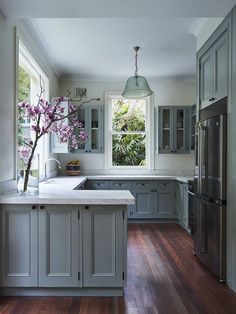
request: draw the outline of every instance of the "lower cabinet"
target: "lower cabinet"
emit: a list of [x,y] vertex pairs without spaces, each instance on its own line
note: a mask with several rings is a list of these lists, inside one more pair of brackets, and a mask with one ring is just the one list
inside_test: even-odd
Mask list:
[[38,226],[37,211],[32,209],[31,205],[6,205],[1,211],[1,225],[0,229],[1,235],[1,286],[6,287],[36,287],[38,284],[38,238],[37,234]]
[[183,182],[177,182],[176,195],[176,206],[178,213],[179,223],[186,229],[188,229],[188,184]]
[[80,267],[79,256],[81,256],[82,242],[80,231],[81,231],[80,221],[77,217],[81,214],[75,206],[61,205],[50,205],[50,209],[48,206],[43,207],[39,212],[39,287],[76,287],[81,286],[80,273]]
[[159,190],[155,190],[154,199],[154,214],[156,218],[176,218],[175,213],[175,206],[174,201],[175,195],[175,191],[173,190],[161,189],[157,189]]
[[152,188],[152,184],[148,182],[140,182],[135,184],[133,188],[133,195],[135,198],[135,205],[130,206],[130,218],[152,218],[153,216],[153,194],[151,190]]
[[126,238],[124,235],[127,227],[124,224],[124,211],[120,207],[113,210],[109,210],[104,206],[89,206],[89,208],[83,212],[83,240],[84,238],[83,247],[83,259],[84,287],[119,287],[123,286],[125,261],[126,261]]
[[126,206],[100,205],[87,206],[69,205],[0,205],[0,214],[1,222],[0,226],[1,254],[0,287],[39,287],[43,288],[90,287],[117,287],[122,288],[124,284],[127,258],[127,221]]

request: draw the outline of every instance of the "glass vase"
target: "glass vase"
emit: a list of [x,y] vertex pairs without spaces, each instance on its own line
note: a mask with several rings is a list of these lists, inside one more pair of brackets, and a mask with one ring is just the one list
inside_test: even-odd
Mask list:
[[18,193],[22,195],[24,194],[31,195],[35,195],[39,193],[39,156],[38,154],[33,157],[28,177],[28,182],[26,182],[26,173],[27,175],[26,164],[23,169],[18,169],[18,173],[17,177],[18,181],[17,186]]

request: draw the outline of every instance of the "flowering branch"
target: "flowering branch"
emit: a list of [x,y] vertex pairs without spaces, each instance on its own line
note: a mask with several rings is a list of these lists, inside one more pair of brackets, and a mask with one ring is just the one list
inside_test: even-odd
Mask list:
[[[70,142],[71,148],[76,149],[78,148],[78,143],[85,142],[88,137],[85,131],[80,131],[78,138],[74,133],[74,128],[83,126],[76,116],[82,106],[91,102],[92,101],[99,101],[99,98],[92,98],[83,102],[76,106],[72,103],[77,102],[81,102],[84,95],[82,93],[79,99],[74,100],[69,98],[69,90],[67,97],[59,97],[53,98],[51,103],[42,99],[42,97],[44,90],[40,81],[40,92],[38,96],[38,101],[36,106],[23,102],[18,104],[19,112],[19,121],[25,118],[30,118],[32,122],[31,128],[34,132],[34,138],[24,138],[23,142],[23,146],[19,147],[19,151],[22,162],[26,165],[24,187],[24,192],[27,190],[29,175],[34,155],[38,142],[42,136],[51,133],[56,134],[60,142],[63,143]],[[66,100],[68,104],[68,112],[65,113],[65,109],[62,105]]]

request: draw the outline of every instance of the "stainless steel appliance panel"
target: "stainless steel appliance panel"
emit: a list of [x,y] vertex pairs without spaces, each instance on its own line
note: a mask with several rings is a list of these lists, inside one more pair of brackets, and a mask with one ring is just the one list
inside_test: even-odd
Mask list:
[[198,127],[198,165],[195,165],[195,170],[197,173],[195,177],[196,182],[195,185],[196,189],[196,193],[207,199],[224,201],[226,198],[226,151],[226,142],[225,138],[226,132],[226,115],[220,115],[215,117],[199,122]]
[[197,227],[199,231],[195,244],[195,252],[202,262],[214,273],[219,277],[220,281],[224,282],[226,277],[225,253],[226,241],[225,223],[226,217],[226,210],[225,206],[219,206],[215,204],[199,199],[198,216],[198,223]]

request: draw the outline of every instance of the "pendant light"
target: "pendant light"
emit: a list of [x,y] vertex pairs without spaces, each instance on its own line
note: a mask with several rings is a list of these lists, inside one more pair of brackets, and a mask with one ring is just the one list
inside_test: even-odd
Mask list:
[[134,76],[131,77],[127,80],[124,92],[122,94],[123,97],[128,98],[132,98],[134,99],[146,97],[152,95],[153,93],[151,90],[145,77],[141,76],[138,75],[138,69],[137,62],[138,54],[137,54],[140,47],[135,46],[134,48],[135,52],[135,69]]

